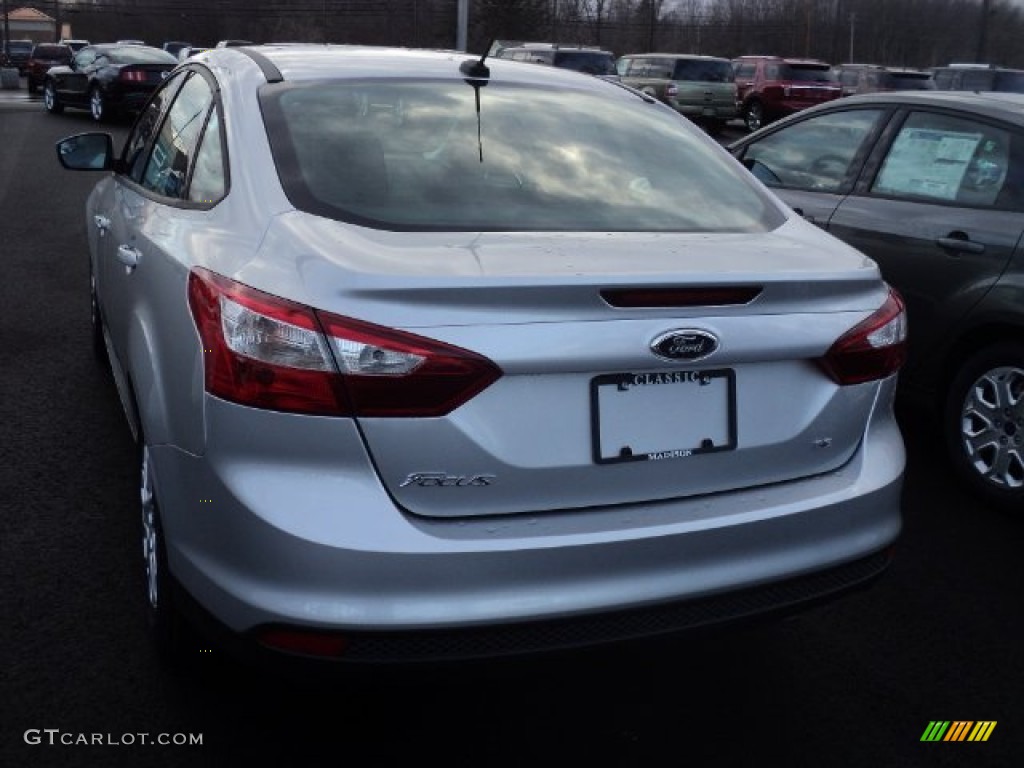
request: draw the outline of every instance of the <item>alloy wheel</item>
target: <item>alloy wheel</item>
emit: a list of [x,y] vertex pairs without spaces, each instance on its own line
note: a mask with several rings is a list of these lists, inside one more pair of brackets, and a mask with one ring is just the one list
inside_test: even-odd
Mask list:
[[151,609],[155,611],[159,608],[160,596],[160,577],[159,534],[155,496],[153,492],[152,481],[149,465],[150,460],[148,447],[143,445],[142,452],[140,487],[140,494],[142,521],[142,540],[147,596]]
[[103,121],[106,115],[105,105],[103,96],[101,92],[98,88],[93,88],[90,95],[90,111],[93,119],[98,122]]
[[764,122],[762,106],[758,102],[753,102],[746,107],[745,116],[745,122],[747,127],[750,132],[756,131],[763,126]]
[[1024,488],[1024,367],[1002,366],[983,372],[967,389],[962,404],[960,418],[960,438],[969,464],[983,480],[1001,489],[1016,490]]

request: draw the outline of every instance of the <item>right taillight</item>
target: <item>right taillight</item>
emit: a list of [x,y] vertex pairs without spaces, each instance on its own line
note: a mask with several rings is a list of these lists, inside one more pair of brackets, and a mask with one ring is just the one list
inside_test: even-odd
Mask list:
[[199,267],[189,275],[188,302],[203,344],[205,388],[209,393],[226,400],[253,407],[315,415],[395,417],[425,417],[446,415],[501,377],[501,370],[487,358],[436,340],[324,312],[259,291]]
[[890,288],[889,295],[881,308],[840,337],[818,362],[834,381],[841,385],[851,385],[881,379],[897,372],[906,359],[907,319],[904,303],[898,292]]

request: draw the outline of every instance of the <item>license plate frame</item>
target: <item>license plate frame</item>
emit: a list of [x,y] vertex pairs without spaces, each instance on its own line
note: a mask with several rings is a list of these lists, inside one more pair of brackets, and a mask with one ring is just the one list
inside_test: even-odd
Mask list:
[[688,458],[696,455],[734,450],[737,444],[736,405],[736,375],[732,368],[692,371],[635,372],[599,375],[591,379],[590,385],[593,461],[597,464],[615,464],[629,462]]

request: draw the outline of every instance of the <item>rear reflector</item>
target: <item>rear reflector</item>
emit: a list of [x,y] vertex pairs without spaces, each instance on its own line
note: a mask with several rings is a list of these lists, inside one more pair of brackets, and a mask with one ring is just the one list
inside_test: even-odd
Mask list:
[[347,646],[347,642],[345,638],[337,633],[333,633],[275,627],[261,630],[257,632],[258,641],[263,645],[271,649],[296,654],[316,657],[337,658],[342,656]]

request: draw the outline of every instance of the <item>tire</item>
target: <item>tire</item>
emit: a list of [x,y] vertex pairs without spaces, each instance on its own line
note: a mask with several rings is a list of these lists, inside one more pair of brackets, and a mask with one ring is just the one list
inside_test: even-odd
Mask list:
[[90,311],[91,333],[91,344],[93,353],[97,360],[106,366],[109,362],[105,341],[103,323],[96,292],[95,275],[90,267]]
[[1002,342],[981,350],[963,364],[950,386],[944,413],[944,429],[948,455],[956,471],[976,495],[1000,509],[1024,512],[1024,344],[1016,342]]
[[744,107],[743,114],[744,122],[749,132],[753,132],[761,128],[766,124],[763,106],[760,102],[755,100],[750,102]]
[[708,134],[715,137],[719,136],[724,132],[726,125],[726,121],[719,119],[709,119],[704,123],[705,130]]
[[190,632],[174,601],[175,588],[173,578],[169,571],[163,524],[161,519],[152,470],[150,450],[140,434],[139,456],[140,460],[140,493],[141,535],[143,554],[143,567],[147,620],[150,632],[161,659],[170,666],[181,667],[188,659]]
[[52,81],[47,81],[44,85],[43,101],[44,107],[48,113],[55,114],[59,114],[63,113],[64,109],[58,98],[55,85]]
[[95,122],[105,122],[110,116],[106,101],[101,90],[98,86],[93,86],[90,91],[89,96],[89,108],[91,116]]

